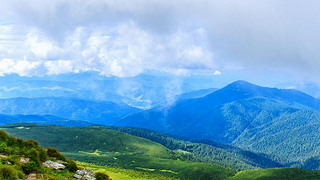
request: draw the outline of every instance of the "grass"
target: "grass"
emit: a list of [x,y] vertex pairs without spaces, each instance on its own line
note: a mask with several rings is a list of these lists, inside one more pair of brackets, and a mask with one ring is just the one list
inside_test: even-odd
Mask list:
[[81,162],[77,162],[78,165],[83,168],[89,168],[95,171],[96,172],[102,172],[109,175],[113,180],[121,180],[125,179],[136,180],[181,180],[178,178],[173,177],[160,174],[153,173],[147,172],[143,172],[135,170],[129,169],[125,169],[116,167],[106,166],[100,166],[88,163]]
[[257,180],[316,180],[320,179],[320,172],[318,171],[307,170],[296,168],[271,168],[273,169],[268,169],[250,170],[242,171],[238,173],[234,176],[233,177],[229,177],[228,180]]
[[118,167],[126,169],[138,170],[139,171],[156,173],[161,174],[168,176],[177,177],[185,179],[206,179],[206,177],[210,177],[210,179],[225,179],[226,177],[234,175],[235,171],[220,166],[203,163],[186,161],[169,159],[159,158],[147,156],[134,156],[112,155],[97,156],[92,154],[84,154],[72,153],[64,152],[63,154],[70,158],[76,159],[83,162],[89,162],[95,164],[95,162],[106,162],[101,165],[106,165],[110,167]]
[[[20,124],[2,126],[2,129],[6,130],[9,134],[27,139],[36,139],[43,147],[55,147],[66,156],[75,160],[95,164],[101,166],[109,166],[139,171],[143,173],[151,173],[160,174],[177,178],[188,179],[224,179],[235,174],[234,170],[220,166],[197,162],[187,161],[187,155],[189,159],[191,157],[184,152],[170,150],[159,144],[146,139],[134,136],[124,133],[108,129],[95,127],[65,127],[50,125]],[[26,127],[21,129],[15,127]]]

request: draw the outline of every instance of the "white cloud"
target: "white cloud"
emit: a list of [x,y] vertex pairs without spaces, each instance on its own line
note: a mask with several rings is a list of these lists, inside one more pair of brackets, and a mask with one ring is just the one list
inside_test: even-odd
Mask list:
[[[6,53],[2,54],[2,59],[9,59],[12,64],[22,63],[18,60],[26,57],[25,61],[32,60],[31,63],[37,62],[37,67],[42,68],[34,73],[28,69],[24,69],[10,68],[12,70],[0,69],[2,74],[15,73],[22,75],[33,75],[58,74],[72,72],[97,71],[103,75],[124,77],[137,75],[147,70],[153,70],[182,75],[188,74],[194,69],[200,70],[202,69],[206,70],[214,68],[211,54],[203,42],[194,42],[194,38],[203,38],[204,33],[198,33],[198,29],[185,32],[181,31],[166,35],[157,35],[139,28],[134,22],[128,22],[115,26],[101,26],[94,28],[79,27],[72,33],[61,43],[54,42],[40,30],[33,28],[29,30],[24,41],[16,44],[12,47],[7,47],[5,42],[0,43],[6,47]],[[29,71],[25,74],[23,70]]]
[[0,75],[2,76],[5,74],[17,73],[23,76],[29,76],[34,75],[34,71],[41,65],[41,62],[32,62],[25,60],[18,60],[6,59],[2,59],[0,62]]
[[53,42],[48,39],[41,31],[34,29],[29,33],[28,33],[26,41],[24,42],[25,44],[32,53],[38,58],[46,59],[51,57],[49,55],[53,53],[54,53],[55,50],[58,54],[59,48],[55,46]]
[[71,62],[67,60],[57,60],[55,61],[47,61],[44,63],[44,67],[46,67],[48,71],[47,74],[61,74],[71,72],[73,72],[73,67]]
[[[320,54],[317,48],[320,44],[320,28],[318,2],[293,0],[289,1],[265,0],[257,2],[246,0],[240,2],[235,0],[215,1],[202,0],[198,1],[185,0],[167,1],[158,0],[152,1],[139,0],[135,1],[97,0],[86,1],[82,0],[75,1],[61,0],[46,1],[36,0],[25,1],[13,0],[1,0],[0,11],[4,14],[1,18],[12,23],[0,24],[0,60],[11,59],[15,65],[25,56],[31,64],[35,62],[40,63],[36,74],[95,71],[108,76],[112,75],[122,77],[136,75],[147,70],[154,70],[179,74],[206,72],[212,73],[216,69],[236,69],[240,67],[249,71],[271,69],[278,71],[286,70],[305,75],[312,78],[319,77]],[[11,73],[30,74],[29,68],[23,70],[15,68],[8,70],[2,68],[0,74]],[[64,69],[59,64],[59,60],[68,60],[69,64]]]

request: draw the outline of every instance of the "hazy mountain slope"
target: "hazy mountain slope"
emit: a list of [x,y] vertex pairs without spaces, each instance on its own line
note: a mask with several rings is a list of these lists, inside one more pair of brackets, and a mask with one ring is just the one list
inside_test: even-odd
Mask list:
[[8,124],[25,122],[29,123],[46,124],[51,124],[65,126],[84,126],[93,125],[93,123],[88,122],[88,121],[74,120],[69,120],[64,118],[56,117],[58,116],[46,115],[41,116],[39,115],[6,115],[0,114],[0,125]]
[[249,124],[262,110],[266,114],[263,118],[273,117],[285,111],[294,111],[300,109],[319,109],[320,101],[310,96],[298,91],[290,90],[284,90],[272,88],[265,88],[242,81],[237,81],[202,98],[182,101],[168,109],[164,110],[154,109],[129,116],[115,123],[116,126],[129,126],[145,128],[161,131],[194,138],[200,138],[211,139],[224,142],[232,142]]
[[[107,76],[99,74],[99,72],[89,71],[88,72],[70,73],[59,74],[39,77],[35,76],[30,77],[24,76],[20,76],[16,74],[7,74],[3,76],[0,76],[0,98],[12,98],[23,97],[28,98],[51,97],[62,97],[98,101],[107,101],[117,103],[125,103],[125,104],[144,109],[148,109],[156,106],[172,104],[176,96],[184,92],[189,92],[201,89],[206,89],[212,87],[217,87],[217,82],[212,82],[212,77],[194,76],[185,76],[185,77],[162,73],[146,72],[133,77],[123,77]],[[220,80],[219,84],[223,84]]]
[[210,88],[208,89],[203,89],[195,91],[194,91],[183,93],[177,96],[176,99],[178,101],[189,99],[191,99],[200,98],[212,93],[217,90],[219,89],[215,88]]
[[47,98],[20,98],[4,99],[0,99],[0,114],[15,115],[51,115],[60,117],[72,120],[78,120],[89,121],[93,123],[108,124],[111,122],[129,114],[140,111],[137,109],[124,104],[118,104],[110,102],[102,102],[79,100],[80,99],[61,98],[49,97]]
[[[186,137],[201,139],[209,139],[221,142],[231,143],[246,149],[278,156],[277,162],[285,163],[306,160],[314,156],[318,156],[320,135],[318,134],[320,123],[319,100],[301,92],[293,90],[284,90],[272,88],[266,88],[258,86],[242,81],[238,81],[229,85],[202,98],[179,102],[174,106],[164,111],[154,109],[127,117],[116,123],[115,125],[147,128]],[[152,122],[157,125],[148,125]],[[302,163],[296,163],[298,167]]]

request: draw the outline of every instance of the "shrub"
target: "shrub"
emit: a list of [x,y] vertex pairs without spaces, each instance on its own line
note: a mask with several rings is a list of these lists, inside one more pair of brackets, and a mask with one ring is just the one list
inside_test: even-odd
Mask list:
[[5,141],[9,138],[9,135],[3,130],[1,130],[0,133],[0,140]]
[[18,179],[18,174],[15,169],[14,169],[11,167],[4,165],[5,166],[0,166],[0,179],[10,180],[14,180]]
[[109,176],[101,172],[97,172],[95,175],[96,180],[109,180]]
[[49,147],[47,150],[47,155],[50,157],[54,157],[59,160],[66,161],[68,160],[61,154],[61,153],[57,151],[57,149]]
[[24,175],[23,172],[19,171],[17,172],[18,176],[19,179],[24,179]]
[[39,164],[33,161],[27,163],[22,166],[22,169],[25,174],[30,174],[32,172],[38,172],[39,168]]
[[71,160],[69,160],[66,166],[67,168],[70,172],[74,172],[78,170],[79,169],[75,161]]
[[10,146],[15,146],[16,144],[16,139],[12,137],[8,137],[7,140],[7,145]]
[[8,148],[6,143],[5,142],[1,142],[0,145],[0,151],[2,154],[6,154],[7,152],[6,153],[7,148]]
[[28,151],[27,157],[31,158],[30,159],[30,161],[32,161],[39,165],[40,165],[40,162],[39,153],[36,149],[32,148],[32,149]]
[[24,143],[24,140],[21,138],[16,138],[16,142],[17,146],[22,147],[23,147]]
[[41,147],[38,151],[39,151],[39,158],[41,162],[46,161],[47,157],[47,153],[46,149]]
[[7,159],[11,164],[16,165],[20,163],[20,159],[18,155],[14,155],[7,157]]
[[30,139],[26,140],[25,143],[26,147],[32,148],[33,147],[38,147],[39,145],[39,143],[37,141]]

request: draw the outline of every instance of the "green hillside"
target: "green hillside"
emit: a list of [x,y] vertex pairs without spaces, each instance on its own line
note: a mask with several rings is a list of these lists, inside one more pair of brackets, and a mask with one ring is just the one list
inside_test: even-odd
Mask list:
[[[1,130],[0,133],[0,179],[10,180],[21,179],[29,179],[31,175],[38,178],[49,179],[73,179],[76,170],[78,170],[77,164],[74,161],[67,158],[53,148],[46,149],[40,146],[36,141],[32,140],[28,140],[24,141],[23,139],[14,137],[8,135],[5,131]],[[48,161],[53,162],[59,162],[61,166],[59,169],[54,169],[50,166],[44,166],[43,163]]]
[[[0,179],[28,179],[32,174],[39,179],[74,179],[74,172],[80,168],[88,168],[93,170],[98,174],[108,174],[115,180],[129,179],[134,180],[168,180],[191,179],[214,179],[241,180],[245,179],[252,180],[305,180],[320,179],[320,172],[295,168],[262,169],[241,171],[236,174],[231,169],[227,169],[219,166],[210,165],[203,163],[178,160],[171,159],[178,157],[178,154],[167,149],[160,145],[147,140],[111,130],[92,127],[88,129],[99,129],[100,133],[96,133],[102,136],[103,132],[116,138],[123,137],[125,143],[129,139],[133,140],[137,138],[145,142],[145,150],[137,151],[141,159],[135,159],[139,156],[127,156],[123,155],[119,152],[113,154],[115,160],[120,157],[123,158],[117,165],[119,166],[123,163],[129,163],[132,159],[141,160],[140,165],[145,164],[145,167],[135,167],[130,169],[126,168],[102,165],[103,166],[90,163],[78,162],[76,163],[62,155],[53,148],[46,149],[40,146],[37,141],[31,140],[26,140],[10,136],[3,130],[0,131]],[[0,128],[8,130],[16,134],[23,132],[24,136],[37,132],[41,135],[50,134],[47,132],[57,132],[56,128],[63,129],[58,132],[64,134],[65,138],[69,140],[68,130],[62,130],[66,127],[52,126],[43,126],[31,124],[20,124],[16,125],[10,125]],[[96,150],[95,152],[66,152],[65,154],[80,158],[83,156],[85,160],[98,162],[101,161],[108,163],[108,152],[104,152]],[[47,160],[57,161],[61,160],[65,162],[66,170],[56,170],[45,167],[41,164]],[[51,134],[52,136],[50,141],[59,141]],[[68,141],[74,150],[77,146]],[[77,131],[79,138],[81,135],[80,131],[86,131],[82,129]],[[146,149],[155,150],[155,153],[151,153]],[[131,147],[129,142],[127,154]],[[24,163],[21,159],[29,159]],[[114,134],[108,134],[109,131],[114,132]],[[149,158],[143,157],[146,153]],[[75,140],[75,144],[80,143]],[[135,146],[138,150],[140,146]],[[129,160],[125,161],[126,156]],[[69,130],[74,128],[65,128]],[[176,156],[171,155],[176,154]]]
[[104,166],[106,165],[129,169],[162,174],[187,179],[222,179],[234,175],[235,171],[224,167],[198,162],[190,162],[198,159],[188,154],[181,153],[170,150],[159,144],[152,141],[120,132],[108,129],[96,127],[65,127],[50,125],[21,124],[7,125],[0,127],[5,130],[11,135],[28,139],[36,139],[43,147],[55,147],[68,157],[77,160]]
[[255,153],[250,151],[244,150],[235,146],[216,142],[207,140],[188,140],[187,138],[183,138],[150,130],[138,128],[128,127],[101,126],[100,126],[102,128],[106,128],[115,130],[133,135],[151,140],[151,141],[159,143],[168,148],[172,150],[186,152],[191,154],[195,156],[205,162],[213,164],[217,164],[237,170],[244,170],[251,169],[266,168],[283,167],[283,165],[275,161],[271,160],[272,157],[268,155],[260,153]]
[[314,171],[295,168],[281,168],[277,169],[269,169],[251,170],[243,171],[238,173],[234,176],[233,177],[229,177],[228,180],[245,180],[243,179],[250,180],[316,180],[320,179],[320,172],[318,171]]

